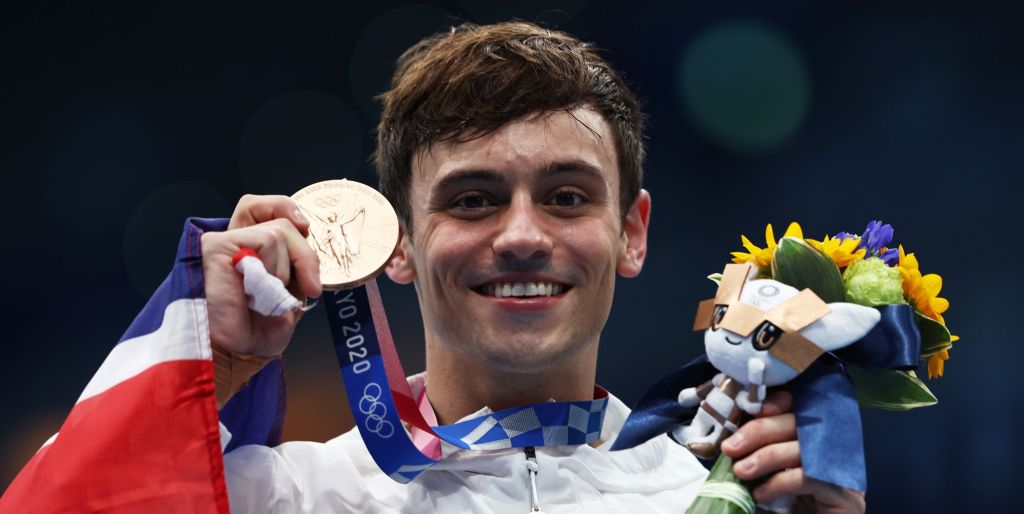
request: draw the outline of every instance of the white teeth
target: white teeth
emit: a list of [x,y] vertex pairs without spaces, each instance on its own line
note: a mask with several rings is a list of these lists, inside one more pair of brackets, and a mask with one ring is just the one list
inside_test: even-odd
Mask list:
[[525,283],[505,283],[489,284],[485,286],[484,292],[490,296],[503,297],[521,297],[552,296],[562,293],[562,284],[543,282],[527,282]]

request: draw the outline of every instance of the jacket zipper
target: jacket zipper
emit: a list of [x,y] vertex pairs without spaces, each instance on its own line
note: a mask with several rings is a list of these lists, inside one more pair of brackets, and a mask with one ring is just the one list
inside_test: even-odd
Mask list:
[[539,471],[539,466],[536,457],[536,452],[534,447],[529,446],[524,448],[526,459],[526,465],[530,481],[530,513],[535,513],[544,514],[539,504],[536,481],[536,477]]

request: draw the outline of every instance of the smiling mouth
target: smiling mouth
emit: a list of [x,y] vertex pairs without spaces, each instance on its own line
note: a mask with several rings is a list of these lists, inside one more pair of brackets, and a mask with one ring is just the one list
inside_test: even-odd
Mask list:
[[741,342],[742,344],[742,339],[735,341],[731,340],[728,336],[724,336],[725,340],[729,343],[733,345],[739,345]]
[[555,282],[498,282],[481,285],[472,289],[481,295],[502,298],[524,298],[557,296],[564,293],[569,290],[572,286]]

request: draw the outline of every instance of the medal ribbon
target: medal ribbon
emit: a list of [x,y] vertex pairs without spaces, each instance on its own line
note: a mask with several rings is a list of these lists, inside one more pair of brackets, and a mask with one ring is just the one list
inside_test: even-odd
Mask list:
[[595,387],[595,400],[533,404],[503,410],[448,425],[430,426],[418,409],[395,349],[376,282],[371,280],[361,287],[335,292],[325,291],[322,301],[325,305],[340,369],[351,409],[358,429],[369,451],[380,469],[397,482],[407,483],[441,459],[439,444],[414,444],[403,426],[403,422],[428,434],[433,443],[440,440],[466,450],[486,450],[551,445],[574,445],[591,443],[599,438],[609,394],[600,387]]

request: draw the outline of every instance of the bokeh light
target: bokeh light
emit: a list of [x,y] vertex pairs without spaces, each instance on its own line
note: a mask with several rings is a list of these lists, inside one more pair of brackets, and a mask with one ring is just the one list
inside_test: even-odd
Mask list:
[[409,47],[424,37],[461,22],[441,8],[423,5],[411,5],[386,12],[368,24],[357,40],[353,49],[349,73],[353,95],[360,110],[372,120],[379,120],[380,104],[373,98],[388,89],[396,59]]
[[807,112],[811,94],[811,85],[808,71],[800,52],[781,29],[765,22],[753,20],[732,20],[717,24],[701,32],[688,47],[680,59],[677,72],[677,90],[680,100],[698,131],[712,141],[728,150],[739,152],[759,152],[773,149],[786,142],[799,128]]
[[[33,414],[24,419],[20,419],[15,431],[5,438],[3,457],[0,461],[0,474],[11,481],[45,442],[58,432],[66,416],[66,412],[54,410],[32,413]],[[6,486],[6,481],[0,483]]]
[[354,175],[363,165],[362,148],[365,131],[354,111],[344,100],[325,92],[313,90],[300,90],[283,95],[267,103],[255,114],[242,135],[239,153],[239,164],[242,182],[250,193],[289,195],[311,183]]
[[143,298],[149,297],[170,271],[185,220],[191,216],[214,217],[225,217],[231,215],[231,207],[217,188],[207,181],[183,181],[166,185],[151,193],[138,204],[129,218],[125,228],[123,252],[125,270],[131,281]]

